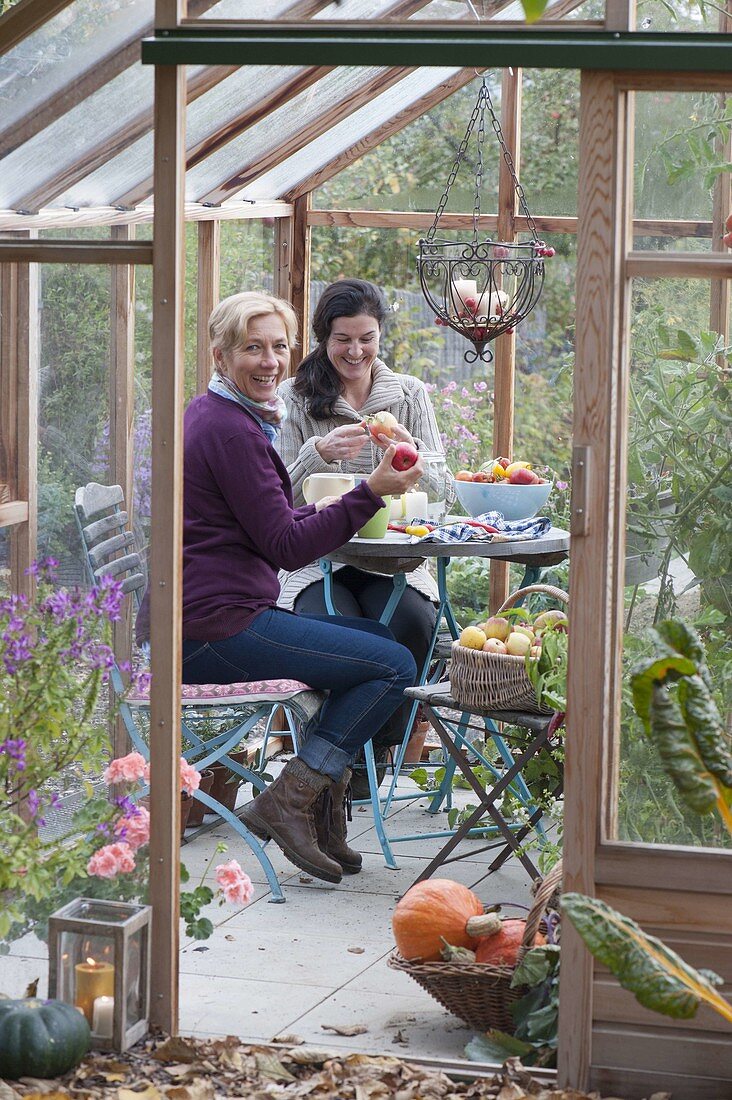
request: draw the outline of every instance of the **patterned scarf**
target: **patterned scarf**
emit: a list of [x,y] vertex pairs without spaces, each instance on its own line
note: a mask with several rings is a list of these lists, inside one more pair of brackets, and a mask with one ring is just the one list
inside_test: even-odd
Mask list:
[[[257,402],[243,394],[233,381],[216,371],[209,383],[208,389],[218,395],[234,401],[251,411],[262,425],[269,438],[275,438],[282,425],[287,418],[287,409],[284,401],[278,394],[266,402]],[[269,427],[269,431],[264,427],[265,423]]]

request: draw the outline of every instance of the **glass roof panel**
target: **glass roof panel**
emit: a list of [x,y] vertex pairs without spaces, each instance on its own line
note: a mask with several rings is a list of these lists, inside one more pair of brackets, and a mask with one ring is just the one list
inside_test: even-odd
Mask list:
[[0,130],[12,124],[50,96],[60,91],[82,72],[153,23],[154,0],[107,0],[101,5],[98,0],[76,0],[5,54],[0,55]]
[[269,21],[280,18],[292,7],[296,0],[221,0],[199,16],[199,21],[210,20],[223,20],[234,19],[244,21],[258,21],[262,19]]
[[142,111],[152,106],[154,73],[152,66],[144,66],[138,62],[116,77],[87,99],[10,153],[3,159],[3,170],[0,174],[0,207],[15,209],[23,206],[22,198],[43,185],[65,169],[72,170],[78,162],[107,138],[113,148],[114,136]]
[[[224,182],[242,175],[242,170],[255,163],[272,149],[289,140],[293,140],[306,128],[329,112],[336,104],[345,103],[361,89],[387,71],[379,68],[361,68],[343,67],[335,70],[273,112],[187,173],[186,192],[188,198],[195,201],[205,196]],[[247,181],[245,173],[241,185]]]
[[390,118],[409,107],[459,70],[455,68],[431,68],[419,70],[407,76],[397,85],[374,97],[371,101],[302,149],[238,192],[237,198],[267,199],[280,197],[297,184]]
[[[236,116],[244,104],[253,104],[279,88],[302,69],[294,67],[274,66],[242,68],[189,105],[187,115],[187,143],[190,148],[208,137],[214,128]],[[107,205],[121,198],[152,175],[153,157],[153,134],[148,133],[55,199],[53,205],[82,206]],[[262,122],[263,129],[268,132],[269,120]],[[2,204],[2,186],[0,182],[0,208]]]

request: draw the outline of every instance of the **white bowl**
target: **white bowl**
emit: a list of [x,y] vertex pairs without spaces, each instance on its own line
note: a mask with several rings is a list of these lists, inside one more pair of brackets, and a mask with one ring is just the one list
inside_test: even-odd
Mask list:
[[456,480],[454,484],[459,501],[465,510],[473,517],[492,511],[501,513],[505,519],[511,521],[531,518],[537,514],[547,501],[554,484],[548,480],[545,484],[515,485],[505,483],[485,483]]

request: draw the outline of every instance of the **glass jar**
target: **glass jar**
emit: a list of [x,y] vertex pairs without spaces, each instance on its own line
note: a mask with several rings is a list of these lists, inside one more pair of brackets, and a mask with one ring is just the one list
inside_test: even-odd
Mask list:
[[425,467],[424,473],[414,488],[427,494],[427,522],[434,524],[440,524],[444,522],[446,514],[446,495],[447,473],[446,459],[443,453],[432,451],[419,451]]

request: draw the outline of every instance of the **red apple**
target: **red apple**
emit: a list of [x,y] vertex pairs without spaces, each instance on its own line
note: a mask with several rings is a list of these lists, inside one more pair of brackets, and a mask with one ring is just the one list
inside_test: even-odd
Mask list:
[[401,442],[396,445],[394,457],[392,459],[392,467],[399,471],[404,471],[409,469],[418,461],[418,451],[410,444],[405,442]]
[[534,472],[525,468],[514,469],[508,479],[510,484],[518,485],[538,484],[538,477]]

